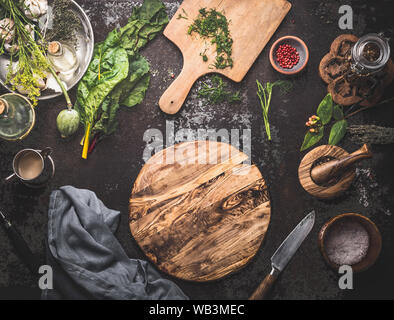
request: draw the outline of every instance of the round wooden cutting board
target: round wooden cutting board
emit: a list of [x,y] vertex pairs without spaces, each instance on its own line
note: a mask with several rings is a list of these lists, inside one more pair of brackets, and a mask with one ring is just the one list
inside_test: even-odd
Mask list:
[[247,155],[228,144],[210,141],[194,141],[179,144],[158,152],[145,164],[135,183],[130,201],[130,228],[133,236],[150,260],[157,265],[160,270],[178,278],[195,281],[208,281],[218,279],[238,270],[250,261],[261,245],[270,221],[270,200],[266,184],[258,168],[254,165],[242,164],[249,159]]

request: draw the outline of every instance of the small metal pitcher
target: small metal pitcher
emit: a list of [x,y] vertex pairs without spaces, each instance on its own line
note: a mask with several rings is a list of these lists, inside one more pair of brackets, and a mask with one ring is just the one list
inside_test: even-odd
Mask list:
[[[35,188],[44,186],[55,174],[55,165],[53,160],[51,156],[53,150],[49,147],[42,150],[26,149],[19,151],[14,158],[13,163],[13,174],[12,174],[4,180],[8,182],[18,179],[23,183],[29,187]],[[31,177],[24,177],[20,170],[20,164],[23,159],[27,156],[31,156],[32,155],[37,158],[41,163],[41,170],[35,175]],[[50,168],[49,175],[46,169],[46,160],[50,160],[49,161]]]

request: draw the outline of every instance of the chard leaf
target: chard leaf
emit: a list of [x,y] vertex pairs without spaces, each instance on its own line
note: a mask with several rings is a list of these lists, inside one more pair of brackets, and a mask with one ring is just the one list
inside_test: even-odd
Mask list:
[[77,96],[78,105],[84,108],[79,107],[82,124],[92,123],[95,119],[100,106],[109,93],[123,80],[128,76],[129,64],[127,52],[122,48],[108,49],[100,58],[98,51],[92,61],[86,74],[81,81],[78,87]]
[[130,107],[132,107],[141,103],[145,97],[145,94],[149,86],[150,80],[150,75],[149,73],[145,75],[144,75],[142,79],[137,83],[127,97],[123,100],[121,104]]
[[161,0],[145,0],[141,7],[134,9],[128,22],[123,28],[114,30],[110,32],[104,42],[96,44],[93,57],[86,73],[79,84],[77,92],[77,101],[75,107],[80,113],[83,125],[92,124],[92,134],[100,133],[107,135],[112,134],[117,127],[116,113],[122,104],[132,107],[142,102],[150,82],[149,69],[149,63],[137,52],[160,32],[168,21],[165,7]]

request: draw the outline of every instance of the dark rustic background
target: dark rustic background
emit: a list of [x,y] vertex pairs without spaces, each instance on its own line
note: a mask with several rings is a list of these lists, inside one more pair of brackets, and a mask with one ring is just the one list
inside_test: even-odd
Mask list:
[[[336,36],[344,32],[337,27],[339,4],[349,4],[354,8],[355,22],[353,33],[360,36],[366,33],[383,31],[389,36],[394,37],[392,13],[393,1],[343,1],[291,0],[294,6],[266,48],[278,37],[289,34],[301,37],[310,48],[310,62],[305,72],[293,78],[294,90],[284,98],[275,93],[270,116],[274,141],[267,142],[261,110],[257,100],[255,80],[272,81],[283,78],[271,68],[268,58],[268,49],[264,50],[241,84],[228,83],[232,89],[241,91],[243,102],[237,105],[210,105],[196,96],[201,80],[195,86],[181,112],[175,116],[164,115],[159,109],[157,103],[161,95],[172,80],[171,73],[179,74],[182,64],[182,56],[176,47],[161,35],[142,51],[151,64],[153,77],[145,101],[131,110],[124,108],[119,114],[120,126],[118,132],[101,143],[87,161],[82,160],[79,143],[83,130],[69,141],[62,140],[56,129],[55,118],[65,105],[62,98],[40,103],[36,109],[37,123],[33,131],[25,140],[15,143],[0,141],[0,176],[5,177],[10,173],[12,158],[21,149],[26,147],[41,148],[48,146],[53,147],[57,168],[56,176],[46,190],[30,190],[18,183],[0,184],[0,207],[6,211],[32,248],[44,263],[44,240],[46,236],[48,200],[50,191],[64,184],[95,191],[107,206],[122,211],[122,218],[117,237],[131,258],[146,259],[129,233],[127,205],[132,185],[143,164],[142,155],[145,145],[142,137],[147,128],[158,128],[164,132],[166,120],[173,120],[176,128],[241,129],[252,129],[252,159],[259,166],[268,182],[272,200],[272,221],[264,244],[252,262],[239,272],[219,281],[201,284],[175,280],[192,299],[246,299],[269,270],[269,260],[274,251],[302,217],[312,209],[317,211],[317,220],[315,228],[283,274],[272,292],[272,299],[302,299],[393,298],[394,272],[393,212],[394,174],[393,166],[394,146],[374,147],[374,158],[361,164],[354,186],[342,197],[333,201],[320,201],[309,196],[298,183],[297,169],[303,154],[298,151],[305,132],[304,124],[326,93],[326,87],[318,75],[318,64]],[[326,266],[317,246],[317,235],[320,228],[329,218],[344,212],[357,212],[371,218],[378,225],[383,237],[383,250],[379,260],[372,269],[356,277],[354,290],[344,292],[337,287],[338,276]],[[4,232],[0,228],[0,298],[39,298],[39,293],[35,281],[17,257]],[[109,31],[126,23],[132,7],[142,1],[77,0],[86,11],[92,22],[97,42],[103,40]],[[362,113],[351,119],[351,123],[361,123],[394,126],[394,109],[392,103]],[[170,15],[174,14],[181,1],[165,1]],[[360,147],[345,139],[341,145],[350,152]],[[387,97],[393,96],[393,86],[387,91]]]

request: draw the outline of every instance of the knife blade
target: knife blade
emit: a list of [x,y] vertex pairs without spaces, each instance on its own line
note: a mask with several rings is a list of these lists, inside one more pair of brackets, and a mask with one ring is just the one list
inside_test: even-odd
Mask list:
[[271,259],[272,267],[281,272],[287,265],[290,260],[299,248],[305,239],[312,229],[314,225],[315,219],[315,212],[313,211],[307,215],[288,236],[282,243],[274,254]]
[[315,220],[315,211],[312,211],[301,221],[282,243],[271,258],[271,262],[272,268],[271,272],[264,280],[255,291],[249,299],[252,300],[260,300],[264,299],[269,290],[272,286],[277,278],[280,272],[282,272],[301,245],[314,226]]

